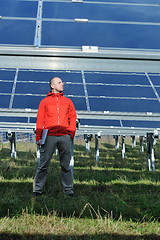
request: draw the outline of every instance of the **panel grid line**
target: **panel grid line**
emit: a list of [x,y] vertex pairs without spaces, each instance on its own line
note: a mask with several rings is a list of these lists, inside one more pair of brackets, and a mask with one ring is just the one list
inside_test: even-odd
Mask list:
[[87,110],[90,111],[90,107],[88,95],[86,84],[84,72],[82,69],[82,77],[84,89],[85,96],[86,102]]
[[37,17],[36,25],[35,38],[34,44],[37,48],[40,47],[41,41],[41,34],[42,20],[41,22],[42,17],[42,13],[43,1],[39,0],[38,4]]
[[[134,84],[119,84],[105,83],[87,83],[87,85],[93,85],[98,86],[96,85],[103,86],[110,86],[125,87],[142,87],[143,89],[143,87],[147,88],[151,88],[151,86],[150,85],[146,85]],[[158,86],[160,86],[159,84]]]
[[117,97],[103,96],[90,96],[87,98],[94,98],[109,99],[121,99],[128,100],[126,99],[131,100],[159,100],[157,98],[153,98],[143,97]]
[[[160,26],[160,23],[156,22],[147,22],[131,21],[122,21],[106,20],[91,20],[89,18],[87,22],[82,22],[80,23],[87,24],[92,23],[96,23],[103,24],[101,23],[108,24],[123,24],[134,25],[138,25],[155,26]],[[74,23],[78,23],[74,20],[76,19],[69,18],[71,19],[63,18],[42,18],[42,20],[48,22],[46,21],[53,22],[63,22]],[[17,18],[16,20],[18,20]]]
[[11,97],[10,99],[9,108],[12,108],[13,104],[14,97],[16,86],[16,84],[18,76],[18,71],[19,71],[17,67],[16,71],[13,85]]
[[153,84],[151,79],[148,74],[147,72],[146,75],[146,76],[151,85],[152,88],[159,102],[160,102],[160,97]]
[[120,126],[123,127],[123,125],[122,120],[118,120],[120,121]]

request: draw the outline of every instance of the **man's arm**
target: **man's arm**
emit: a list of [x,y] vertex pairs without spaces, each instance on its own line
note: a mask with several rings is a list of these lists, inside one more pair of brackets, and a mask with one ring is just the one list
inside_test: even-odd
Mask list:
[[73,139],[75,135],[76,129],[76,122],[77,116],[73,102],[70,100],[69,111],[69,118],[70,128],[69,126],[70,134],[71,138]]
[[44,123],[44,121],[45,109],[43,99],[40,103],[38,110],[37,117],[36,132],[36,140],[37,144],[39,144],[40,146],[41,142],[41,136]]

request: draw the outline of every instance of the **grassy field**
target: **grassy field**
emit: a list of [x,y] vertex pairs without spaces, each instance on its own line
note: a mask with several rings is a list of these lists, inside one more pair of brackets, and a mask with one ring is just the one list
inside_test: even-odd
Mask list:
[[72,198],[63,196],[61,186],[60,167],[58,158],[55,154],[51,161],[49,168],[47,181],[45,185],[43,196],[35,198],[32,195],[32,188],[33,180],[37,166],[36,153],[36,146],[27,142],[17,143],[17,159],[11,159],[10,154],[10,144],[0,143],[0,192],[1,196],[0,201],[0,239],[101,239],[128,239],[132,240],[141,239],[160,239],[160,162],[160,141],[158,141],[155,147],[156,167],[156,173],[148,172],[147,167],[147,158],[146,153],[140,153],[140,148],[138,142],[136,147],[132,148],[131,143],[131,139],[126,138],[126,158],[122,160],[121,153],[121,145],[119,150],[115,150],[114,141],[111,137],[103,137],[100,141],[100,160],[97,165],[95,159],[94,140],[92,140],[90,153],[86,153],[84,141],[80,138],[75,140],[74,155],[75,162],[74,175],[74,188],[76,197]]

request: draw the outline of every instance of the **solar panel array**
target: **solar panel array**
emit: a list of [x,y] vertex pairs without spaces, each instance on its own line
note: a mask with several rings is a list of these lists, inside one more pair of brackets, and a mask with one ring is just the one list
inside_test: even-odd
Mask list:
[[159,14],[160,4],[160,0],[148,0],[147,2],[144,0],[131,0],[99,1],[74,1],[68,0],[64,1],[44,0],[32,0],[1,0],[0,5],[0,44],[45,47],[51,47],[55,46],[62,47],[80,47],[84,45],[97,46],[100,48],[121,48],[156,49],[160,49],[160,44],[159,40],[160,36],[160,18]]
[[[39,104],[41,99],[45,97],[50,90],[49,85],[49,79],[56,76],[60,77],[64,83],[64,95],[70,98],[73,102],[77,111],[100,111],[105,112],[109,111],[122,112],[152,112],[156,113],[160,112],[160,74],[134,73],[103,72],[71,71],[55,71],[37,70],[15,69],[0,69],[0,108],[10,108],[26,109],[24,108],[38,109]],[[92,125],[99,125],[131,127],[160,127],[159,121],[154,123],[150,122],[134,121],[103,120],[90,120],[89,123]],[[24,118],[23,122],[35,122],[35,118],[31,119]],[[86,124],[88,120],[82,120],[81,123]],[[0,121],[6,120],[1,117]],[[7,120],[11,121],[11,117]]]
[[[0,50],[4,47],[11,49],[14,47],[23,48],[23,52],[28,47],[38,50],[45,49],[53,51],[56,49],[72,49],[82,50],[84,46],[93,46],[95,51],[100,51],[122,49],[125,51],[134,50],[138,52],[155,51],[159,54],[160,46],[160,17],[159,13],[160,7],[160,0],[127,0],[100,1],[88,0],[66,0],[62,1],[48,0],[0,0]],[[74,103],[77,111],[105,111],[125,112],[160,113],[160,72],[128,72],[126,64],[126,72],[100,71],[90,71],[85,69],[79,70],[64,69],[54,70],[40,69],[2,68],[0,65],[0,108],[19,109],[27,109],[25,108],[37,109],[41,99],[45,97],[49,90],[49,79],[55,76],[62,78],[64,84],[64,95],[70,97]],[[126,127],[151,127],[160,128],[159,122],[134,121],[124,120],[86,120],[82,119],[81,123],[94,125]],[[36,118],[22,118],[0,117],[0,122],[9,121],[17,121],[29,123],[35,122]]]

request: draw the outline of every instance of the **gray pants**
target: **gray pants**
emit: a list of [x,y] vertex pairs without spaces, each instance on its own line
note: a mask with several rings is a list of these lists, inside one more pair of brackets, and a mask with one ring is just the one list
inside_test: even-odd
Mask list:
[[71,149],[71,139],[69,135],[65,135],[61,136],[47,136],[47,138],[45,144],[41,146],[40,153],[40,163],[37,169],[37,170],[34,181],[33,188],[33,192],[36,192],[41,193],[47,177],[47,172],[50,161],[51,158],[56,147],[58,148],[59,155],[60,159],[61,171],[61,177],[62,181],[63,193],[67,195],[71,193],[73,193],[73,179],[70,167],[71,153],[70,155]]

